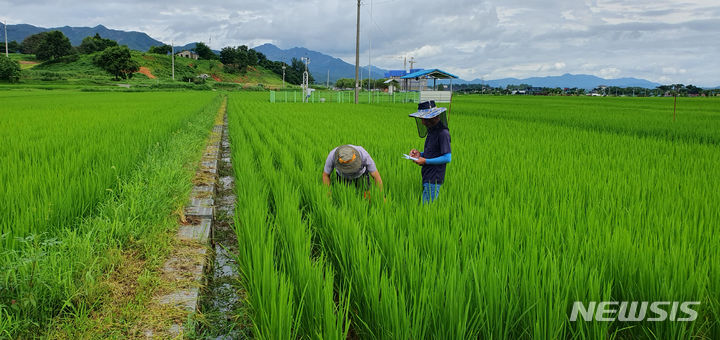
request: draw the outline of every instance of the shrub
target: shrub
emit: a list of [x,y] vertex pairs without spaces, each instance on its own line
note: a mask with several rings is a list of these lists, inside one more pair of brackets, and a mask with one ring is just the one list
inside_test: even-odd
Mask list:
[[19,63],[4,56],[0,56],[0,80],[6,80],[10,82],[15,82],[19,81],[21,73],[21,69]]

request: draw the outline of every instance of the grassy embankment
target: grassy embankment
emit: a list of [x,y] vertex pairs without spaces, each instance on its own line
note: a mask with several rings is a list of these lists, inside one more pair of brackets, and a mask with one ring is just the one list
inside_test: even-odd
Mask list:
[[[20,62],[23,73],[19,84],[12,84],[0,83],[0,88],[18,88],[67,89],[80,88],[85,90],[104,89],[111,87],[116,87],[120,84],[124,86],[130,85],[131,89],[137,90],[158,89],[210,89],[214,88],[223,89],[258,88],[259,83],[266,88],[280,88],[282,84],[281,76],[261,67],[250,67],[245,74],[230,74],[223,71],[223,66],[219,61],[209,60],[195,60],[179,57],[175,58],[175,81],[172,80],[172,62],[170,56],[154,54],[136,51],[132,51],[132,57],[142,68],[130,79],[115,81],[112,76],[93,63],[94,54],[86,55],[79,55],[56,62],[39,62],[33,55],[11,54],[11,58]],[[181,80],[186,79],[192,79],[201,74],[206,74],[210,76],[203,85],[189,84]],[[127,90],[126,86],[117,90]]]

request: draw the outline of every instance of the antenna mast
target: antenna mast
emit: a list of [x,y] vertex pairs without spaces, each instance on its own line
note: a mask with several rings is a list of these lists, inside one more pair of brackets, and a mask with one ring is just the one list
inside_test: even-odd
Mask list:
[[310,61],[310,57],[302,57],[301,59],[305,64],[305,70],[303,73],[303,86],[302,84],[304,102],[308,102],[309,100],[309,80],[308,65]]

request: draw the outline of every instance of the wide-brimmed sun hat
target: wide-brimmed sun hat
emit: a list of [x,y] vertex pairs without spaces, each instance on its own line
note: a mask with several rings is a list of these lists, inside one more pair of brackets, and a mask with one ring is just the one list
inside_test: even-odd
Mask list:
[[343,177],[350,178],[355,178],[361,176],[362,161],[360,152],[350,145],[342,145],[337,148],[334,157],[334,166],[336,171],[340,172]]
[[436,107],[435,101],[430,101],[423,101],[418,104],[418,111],[408,115],[411,117],[423,119],[430,119],[435,117],[441,114],[447,110],[443,107]]

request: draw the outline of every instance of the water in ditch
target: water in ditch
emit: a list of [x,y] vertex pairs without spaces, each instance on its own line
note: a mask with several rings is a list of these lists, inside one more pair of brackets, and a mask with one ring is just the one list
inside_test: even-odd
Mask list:
[[238,282],[239,278],[234,257],[238,245],[234,229],[233,217],[235,206],[234,188],[235,184],[230,156],[230,145],[227,134],[227,122],[224,129],[221,145],[221,158],[218,164],[218,171],[219,179],[216,191],[215,202],[215,214],[213,222],[212,245],[214,252],[213,266],[208,274],[206,287],[201,300],[201,312],[200,325],[198,329],[198,338],[205,339],[251,339],[250,322],[247,317],[244,292],[239,287]]

